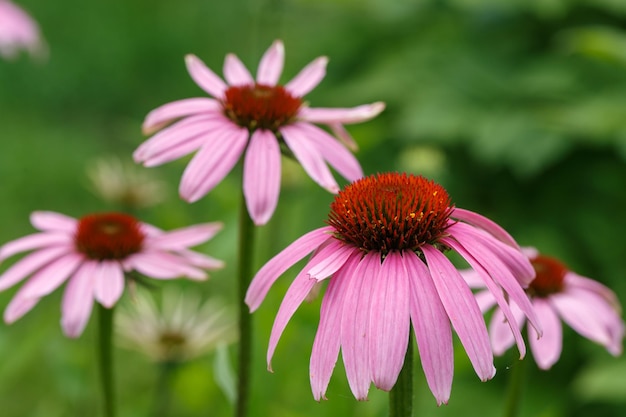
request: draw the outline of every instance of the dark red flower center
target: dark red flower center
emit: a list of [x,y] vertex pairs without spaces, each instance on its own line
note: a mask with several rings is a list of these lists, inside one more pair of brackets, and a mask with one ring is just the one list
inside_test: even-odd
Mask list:
[[441,186],[421,176],[393,173],[385,173],[360,179],[340,191],[331,205],[331,209],[327,223],[335,228],[337,238],[360,248],[364,251],[380,251],[383,255],[394,250],[406,250],[419,251],[420,246],[426,244],[436,244],[445,232],[452,209],[447,191]]
[[289,123],[293,120],[302,104],[301,99],[293,96],[281,86],[271,86],[260,84],[241,86],[231,86],[226,90],[223,105],[226,116],[242,127],[246,127],[251,130],[264,129],[275,131],[280,127]]
[[530,260],[536,272],[536,277],[531,283],[527,291],[533,296],[542,297],[546,297],[555,293],[561,292],[563,288],[564,277],[568,271],[567,267],[559,261],[551,257],[539,255]]
[[130,255],[140,251],[145,237],[144,233],[140,229],[139,222],[131,216],[120,213],[104,213],[89,215],[82,217],[79,221],[75,238],[75,246],[77,250],[92,259],[100,260],[115,259],[123,259]]

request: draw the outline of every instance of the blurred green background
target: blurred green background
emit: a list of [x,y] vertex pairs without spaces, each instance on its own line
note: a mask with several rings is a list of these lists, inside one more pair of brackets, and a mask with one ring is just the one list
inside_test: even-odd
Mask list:
[[[175,99],[205,95],[189,78],[182,57],[194,52],[220,75],[225,53],[236,52],[254,72],[260,56],[275,38],[284,39],[287,55],[283,83],[318,55],[330,57],[327,77],[307,98],[312,106],[345,107],[382,100],[388,109],[374,121],[349,127],[361,147],[357,155],[366,173],[397,170],[422,174],[442,182],[457,206],[483,213],[507,228],[520,242],[561,258],[574,270],[611,286],[622,301],[626,300],[626,215],[626,2],[619,0],[290,0],[209,1],[115,0],[92,2],[73,0],[18,0],[39,22],[50,49],[49,60],[40,63],[25,57],[0,63],[0,242],[33,232],[27,217],[32,210],[53,210],[76,216],[109,208],[90,191],[85,171],[98,157],[115,155],[130,161],[131,152],[143,141],[139,125],[150,110]],[[0,416],[98,416],[99,397],[95,350],[95,319],[77,341],[64,338],[59,327],[61,291],[55,292],[14,325],[0,327]],[[252,416],[385,416],[388,394],[372,389],[369,402],[357,403],[350,392],[339,360],[325,402],[313,401],[308,380],[308,360],[319,315],[319,300],[301,307],[288,327],[275,354],[273,375],[265,370],[265,352],[274,314],[296,269],[282,277],[254,317],[255,342],[251,406]],[[538,371],[531,357],[521,416],[626,416],[626,358],[617,358],[566,328],[563,356],[550,372]],[[235,244],[241,180],[237,169],[209,195],[191,206],[177,198],[177,187],[186,159],[149,170],[167,185],[168,200],[140,214],[144,220],[167,229],[205,221],[224,221],[226,229],[200,249],[228,263],[203,284],[168,282],[235,301]],[[279,206],[271,222],[261,230],[255,269],[300,235],[323,224],[332,197],[313,183],[296,164],[287,161]],[[424,381],[420,366],[416,366],[416,416],[500,416],[510,367],[518,366],[514,351],[496,361],[496,379],[482,384],[472,370],[464,351],[458,349],[451,403],[438,408]],[[232,408],[213,378],[213,361],[211,355],[180,367],[173,380],[172,416],[230,416]],[[154,398],[156,368],[142,354],[118,349],[116,353],[120,417],[147,417]],[[0,306],[5,308],[16,289],[0,293]]]

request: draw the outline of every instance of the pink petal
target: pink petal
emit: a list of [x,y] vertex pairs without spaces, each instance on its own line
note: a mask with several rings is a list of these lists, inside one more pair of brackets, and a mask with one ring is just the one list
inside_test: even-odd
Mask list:
[[369,352],[369,342],[370,338],[369,325],[372,298],[376,280],[381,268],[380,254],[375,252],[368,252],[361,260],[351,275],[347,272],[344,279],[347,280],[341,322],[341,336],[342,354],[346,373],[351,390],[356,399],[361,401],[366,400],[371,380],[371,364]]
[[317,252],[311,262],[311,268],[305,271],[310,277],[320,281],[326,279],[340,269],[355,252],[359,253],[359,250],[352,246],[346,244],[334,238],[330,243]]
[[40,250],[32,253],[24,257],[14,264],[1,275],[0,276],[0,292],[16,284],[21,281],[29,275],[40,268],[63,255],[68,254],[68,248],[62,247],[53,247]]
[[276,85],[282,73],[284,62],[284,45],[280,40],[276,40],[265,53],[261,59],[257,72],[257,83],[272,86]]
[[213,270],[223,268],[225,265],[224,261],[219,260],[201,253],[189,250],[180,250],[176,253],[184,258],[192,265],[200,268]]
[[185,58],[187,68],[190,75],[197,85],[209,94],[218,99],[222,99],[227,86],[224,81],[205,65],[199,58],[192,54],[188,54]]
[[[226,124],[231,123],[221,114],[210,115],[202,114],[204,115],[190,116],[162,130],[140,145],[133,154],[133,159],[139,163],[148,161],[157,158],[163,159],[161,155],[165,153],[172,153],[174,149],[181,148],[188,149],[187,154],[200,147],[203,141],[199,141],[200,138],[205,137]],[[177,154],[182,155],[186,155],[178,151]],[[190,149],[191,144],[196,144]]]
[[47,233],[38,233],[25,236],[9,242],[0,247],[0,262],[18,253],[47,247],[55,247],[62,246],[67,247],[73,244],[73,240],[72,235],[66,233],[51,232]]
[[333,193],[337,193],[339,188],[323,158],[321,153],[315,144],[311,141],[306,133],[297,125],[290,125],[281,127],[280,131],[287,145],[309,176],[320,185]]
[[562,349],[562,326],[559,318],[547,300],[539,298],[535,298],[533,302],[537,313],[541,318],[544,332],[541,338],[533,328],[528,328],[529,341],[534,358],[539,368],[546,370],[551,368],[559,359]]
[[286,248],[271,259],[259,270],[253,279],[246,293],[245,302],[249,307],[252,313],[257,309],[273,284],[284,272],[308,254],[328,240],[335,239],[328,234],[334,230],[331,226],[327,226],[312,231],[302,236],[292,243]]
[[23,287],[24,297],[31,298],[40,298],[52,292],[64,282],[76,269],[84,260],[84,256],[74,253],[68,253],[48,264],[35,273]]
[[4,312],[4,320],[6,324],[11,324],[16,321],[27,313],[39,302],[40,298],[33,298],[24,296],[24,288],[21,288],[16,294],[7,306]]
[[477,213],[465,209],[455,208],[451,217],[463,221],[480,228],[488,232],[501,241],[519,250],[519,246],[509,233],[493,221]]
[[328,57],[319,57],[313,61],[301,70],[294,78],[285,85],[286,90],[296,97],[301,97],[307,94],[317,86],[325,76],[326,72],[326,68],[328,61]]
[[161,234],[147,239],[144,246],[151,249],[170,250],[180,250],[195,246],[205,242],[209,240],[223,228],[223,224],[219,222],[200,224],[181,228]]
[[142,125],[142,130],[143,134],[148,135],[153,133],[159,130],[173,121],[180,118],[194,115],[219,112],[223,107],[216,99],[204,98],[191,98],[174,101],[160,106],[148,113]]
[[354,139],[343,125],[339,123],[333,123],[328,125],[329,126],[334,136],[338,138],[349,150],[355,152],[359,149],[358,145]]
[[232,54],[228,54],[226,57],[223,70],[225,78],[229,85],[233,86],[250,85],[254,85],[255,81],[246,67],[236,55]]
[[496,301],[492,293],[488,290],[483,290],[485,291],[480,291],[474,294],[477,303],[482,313],[484,313],[496,305]]
[[259,129],[252,134],[244,160],[243,181],[243,190],[248,211],[256,226],[265,225],[273,215],[278,202],[281,179],[281,155],[278,141],[271,131]]
[[248,129],[231,126],[224,126],[220,132],[216,132],[211,139],[211,143],[206,143],[197,153],[184,171],[179,190],[181,197],[189,202],[195,202],[212,190],[232,169],[243,152],[248,141]]
[[61,325],[66,336],[73,338],[77,337],[81,335],[89,319],[92,310],[93,302],[94,280],[97,262],[95,261],[88,261],[83,263],[69,280],[63,295],[62,306],[62,314]]
[[206,279],[206,273],[203,271],[192,266],[183,258],[170,253],[162,252],[142,252],[130,256],[125,262],[125,269],[135,269],[139,272],[151,278],[158,279],[172,279],[181,277],[185,277],[196,280],[201,280]]
[[409,278],[401,255],[396,252],[389,252],[385,258],[375,282],[373,283],[369,325],[369,355],[372,379],[377,388],[388,391],[394,386],[404,363],[409,338],[410,324],[409,302],[410,298],[410,287]]
[[493,356],[489,342],[489,338],[484,320],[472,293],[458,272],[447,258],[438,250],[428,245],[423,245],[421,248],[425,256],[434,283],[443,305],[461,342],[462,343],[479,378],[484,381],[492,378],[495,374],[495,368],[493,364]]
[[[523,326],[525,322],[525,316],[514,303],[511,303],[510,309],[514,317],[513,319],[508,319],[505,317],[501,308],[496,308],[492,316],[489,329],[492,347],[495,355],[500,356],[504,354],[516,341],[512,328],[513,325],[519,331]],[[518,350],[519,348],[519,341],[518,343]],[[522,356],[520,350],[520,357]]]
[[453,350],[452,333],[449,319],[426,266],[414,253],[405,252],[403,258],[409,278],[410,290],[410,313],[418,347],[423,370],[429,387],[436,399],[438,406],[449,401],[453,377]]
[[569,287],[576,288],[595,293],[606,300],[617,312],[621,312],[621,304],[613,291],[599,282],[586,277],[581,276],[572,272],[567,272],[564,278],[565,285]]
[[383,111],[385,107],[384,102],[375,102],[375,103],[363,105],[351,108],[318,108],[302,107],[297,116],[302,120],[313,123],[332,124],[348,124],[364,122],[375,117]]
[[124,274],[119,263],[115,261],[107,261],[105,260],[98,263],[96,271],[94,273],[95,276],[94,281],[95,281],[94,294],[95,299],[106,308],[112,308],[121,296],[125,285]]
[[278,342],[287,324],[297,309],[307,296],[317,281],[310,279],[306,273],[300,272],[293,281],[284,297],[274,321],[270,336],[267,354],[267,362],[268,370],[272,371],[271,361]]
[[297,123],[293,125],[296,126],[306,133],[307,137],[314,143],[324,159],[345,178],[351,182],[363,177],[363,171],[357,159],[343,146],[334,138],[323,130],[309,123]]
[[32,225],[36,228],[42,231],[64,232],[73,234],[76,230],[77,224],[77,220],[71,217],[59,213],[48,211],[36,211],[31,214],[30,219]]
[[353,273],[360,258],[360,253],[354,253],[330,280],[322,301],[319,324],[313,345],[310,360],[310,379],[313,395],[316,401],[326,399],[325,394],[338,357],[341,341],[340,335],[341,329],[341,320],[344,296],[349,278]]

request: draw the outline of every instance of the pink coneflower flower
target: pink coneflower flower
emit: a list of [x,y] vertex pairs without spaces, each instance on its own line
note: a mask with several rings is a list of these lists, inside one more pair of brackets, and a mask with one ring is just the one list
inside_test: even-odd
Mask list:
[[7,0],[0,0],[0,54],[6,58],[14,58],[21,49],[28,50],[32,55],[41,54],[44,50],[38,25],[26,12],[16,5]]
[[[561,319],[568,325],[581,335],[604,346],[610,353],[616,356],[622,353],[622,340],[624,336],[624,324],[620,316],[621,308],[616,296],[610,289],[596,281],[579,275],[571,271],[557,259],[540,254],[533,248],[525,248],[524,251],[528,256],[536,272],[536,277],[530,284],[526,291],[543,326],[544,333],[542,338],[538,338],[535,329],[528,327],[528,336],[532,353],[539,368],[546,370],[551,368],[559,359],[562,349],[562,328]],[[502,355],[513,345],[513,336],[501,310],[496,307],[490,323],[490,334],[495,355]],[[487,311],[495,305],[495,300],[488,291],[480,291],[476,296],[483,311]],[[472,288],[484,288],[474,271],[464,271],[462,275]],[[514,299],[510,305],[517,322],[521,329],[524,324],[524,317]]]
[[11,241],[0,247],[0,262],[20,252],[33,251],[7,269],[0,277],[0,292],[28,278],[4,311],[5,323],[13,323],[33,308],[40,299],[68,281],[63,297],[61,324],[65,334],[70,337],[76,337],[81,334],[90,316],[94,300],[110,309],[121,297],[125,284],[125,274],[133,271],[154,279],[169,279],[184,277],[196,280],[207,279],[206,269],[214,269],[222,266],[222,262],[187,248],[211,239],[221,228],[221,223],[207,223],[165,232],[123,213],[108,213],[87,215],[78,220],[58,213],[50,212],[34,212],[31,216],[31,223],[39,232]]
[[[279,339],[288,321],[317,282],[330,278],[321,304],[320,321],[310,359],[310,379],[315,400],[323,399],[341,348],[350,389],[358,400],[366,399],[371,381],[381,390],[391,390],[403,365],[412,323],[426,379],[438,403],[446,403],[449,399],[453,375],[453,349],[451,327],[455,330],[481,380],[494,377],[493,356],[485,323],[472,292],[457,270],[442,252],[449,249],[455,250],[478,272],[505,312],[512,319],[506,298],[517,301],[532,323],[536,323],[535,315],[521,285],[527,284],[535,276],[532,267],[509,234],[493,222],[478,214],[452,206],[446,189],[420,176],[388,173],[361,179],[342,189],[331,205],[328,224],[301,237],[272,259],[257,273],[250,286],[245,300],[252,311],[257,309],[274,281],[291,266],[312,251],[313,256],[292,283],[278,311],[271,334],[267,356],[268,368]],[[521,354],[524,350],[523,339],[514,325]]]
[[[310,108],[303,99],[325,76],[327,57],[318,57],[284,86],[278,84],[284,65],[284,49],[282,41],[275,41],[262,57],[255,79],[234,54],[226,55],[224,67],[225,82],[193,55],[186,56],[187,69],[195,82],[213,98],[191,98],[168,103],[150,112],[143,123],[143,133],[150,134],[161,130],[137,149],[134,154],[135,161],[151,167],[171,161],[198,150],[185,170],[179,188],[181,197],[190,202],[197,201],[215,187],[231,170],[244,152],[243,187],[248,212],[257,225],[265,224],[271,217],[277,204],[281,177],[281,152],[296,158],[313,180],[331,192],[337,192],[339,188],[327,164],[351,181],[363,176],[360,165],[353,155],[331,135],[312,123],[327,124],[348,147],[355,144],[342,125],[370,120],[385,108],[382,102],[350,108]],[[177,119],[182,119],[168,128],[162,129]]]

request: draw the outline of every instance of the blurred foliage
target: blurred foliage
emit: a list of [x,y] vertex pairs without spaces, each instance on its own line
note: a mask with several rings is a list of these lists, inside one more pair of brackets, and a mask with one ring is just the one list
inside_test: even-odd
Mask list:
[[[312,106],[349,106],[380,100],[387,102],[387,111],[374,121],[350,127],[361,149],[357,155],[367,174],[394,169],[422,173],[444,183],[458,206],[483,213],[508,228],[519,241],[561,258],[576,271],[611,286],[625,300],[626,164],[626,2],[619,0],[287,0],[210,1],[112,0],[105,2],[18,0],[39,22],[50,47],[49,62],[0,62],[0,238],[3,242],[31,232],[27,214],[36,209],[57,210],[74,216],[109,208],[90,193],[84,169],[97,157],[113,154],[126,159],[141,141],[140,124],[148,111],[171,100],[204,95],[186,73],[183,56],[193,52],[220,74],[225,53],[236,52],[254,71],[260,55],[276,37],[285,40],[287,57],[283,82],[318,55],[330,56],[327,78],[307,98]],[[3,416],[93,416],[99,400],[94,349],[94,319],[79,340],[64,339],[59,328],[59,290],[13,326],[0,327],[0,402]],[[358,403],[351,396],[340,361],[331,382],[327,401],[317,404],[309,393],[308,360],[319,315],[319,301],[303,305],[287,329],[274,357],[274,375],[265,371],[265,350],[274,315],[294,271],[281,278],[256,315],[252,405],[253,415],[291,416],[386,416],[386,394],[373,389],[368,402]],[[550,372],[540,372],[531,364],[522,416],[617,416],[626,414],[623,361],[617,362],[601,348],[566,329],[563,357]],[[206,284],[175,282],[162,285],[194,286],[204,293],[220,293],[234,301],[234,252],[241,179],[237,169],[205,199],[192,205],[180,201],[175,191],[186,160],[152,169],[170,187],[168,200],[141,213],[143,218],[166,229],[204,221],[223,221],[226,229],[200,249],[229,263]],[[277,214],[260,233],[261,244],[253,263],[259,266],[305,231],[321,226],[332,197],[311,182],[298,166],[287,162]],[[498,358],[496,380],[483,384],[476,378],[463,351],[458,351],[451,403],[437,408],[420,371],[416,372],[416,415],[500,415],[509,367],[516,366],[514,355]],[[229,415],[232,408],[212,376],[212,359],[207,357],[181,368],[173,381],[173,412],[175,416]],[[138,353],[116,350],[120,416],[147,416],[152,404],[156,369]],[[5,307],[15,290],[0,293],[0,305]]]

